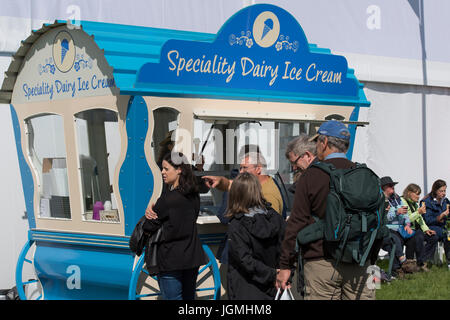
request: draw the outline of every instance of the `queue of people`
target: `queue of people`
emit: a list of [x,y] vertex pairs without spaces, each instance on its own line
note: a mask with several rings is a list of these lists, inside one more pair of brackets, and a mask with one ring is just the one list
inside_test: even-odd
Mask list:
[[[426,263],[430,260],[439,241],[444,241],[446,257],[450,261],[450,249],[446,228],[450,202],[446,197],[446,183],[439,179],[433,184],[432,191],[419,202],[421,190],[418,185],[411,183],[405,189],[401,197],[394,192],[396,183],[388,176],[379,179],[386,201],[385,205],[388,233],[381,239],[374,239],[366,264],[338,263],[332,257],[329,244],[322,238],[296,248],[297,233],[325,216],[327,209],[327,197],[330,191],[330,176],[312,164],[319,162],[329,163],[338,169],[352,168],[356,165],[345,157],[350,143],[350,133],[347,127],[339,121],[331,120],[322,124],[314,137],[303,134],[288,143],[285,155],[292,167],[296,171],[293,208],[287,220],[282,218],[283,198],[273,179],[265,173],[266,163],[259,149],[245,150],[241,159],[239,174],[232,179],[204,175],[203,180],[207,187],[225,191],[221,221],[228,224],[226,250],[221,253],[228,266],[226,284],[228,299],[244,299],[257,300],[274,299],[277,289],[284,290],[291,287],[293,272],[302,264],[300,285],[305,299],[375,299],[375,289],[367,284],[370,275],[367,271],[368,266],[376,262],[380,247],[389,252],[394,243],[396,248],[392,275],[402,278],[403,274],[428,270]],[[192,165],[173,162],[169,153],[161,161],[163,179],[167,187],[159,199],[146,210],[144,228],[149,234],[162,227],[163,231],[156,260],[159,266],[158,282],[164,299],[194,299],[198,268],[207,262],[197,232],[196,222],[200,207],[198,180],[194,177]],[[177,159],[187,160],[183,154],[177,152]]]

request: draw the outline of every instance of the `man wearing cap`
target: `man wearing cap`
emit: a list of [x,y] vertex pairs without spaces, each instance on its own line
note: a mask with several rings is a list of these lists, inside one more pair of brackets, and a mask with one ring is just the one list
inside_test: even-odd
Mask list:
[[[415,249],[415,238],[411,237],[405,240],[399,232],[399,228],[403,227],[403,224],[407,224],[410,231],[410,219],[409,221],[407,206],[402,204],[402,201],[400,197],[395,191],[395,185],[399,182],[394,182],[390,176],[385,176],[380,179],[381,187],[385,196],[389,203],[387,217],[387,225],[390,231],[390,237],[384,238],[383,249],[384,250],[391,253],[392,243],[396,243],[396,248],[394,260],[392,268],[394,276],[402,278],[404,273],[411,273],[419,271],[419,269],[414,259]],[[405,255],[403,252],[403,244],[406,248]]]
[[[375,290],[370,288],[366,284],[369,275],[366,271],[367,267],[361,267],[359,265],[342,263],[335,269],[335,262],[326,251],[323,240],[318,240],[302,246],[301,250],[304,261],[305,300],[356,299],[375,299]],[[277,288],[289,286],[288,281],[295,262],[295,254],[296,236],[300,230],[315,222],[313,215],[319,218],[324,218],[326,210],[326,202],[329,191],[330,176],[318,168],[310,166],[300,177],[296,185],[293,207],[287,225],[284,240],[282,244],[280,260],[280,270],[277,276],[276,284]],[[350,143],[350,132],[344,124],[338,121],[332,120],[321,124],[317,134],[309,139],[316,142],[317,158],[321,161],[333,164],[338,169],[352,168],[354,164],[345,157]]]

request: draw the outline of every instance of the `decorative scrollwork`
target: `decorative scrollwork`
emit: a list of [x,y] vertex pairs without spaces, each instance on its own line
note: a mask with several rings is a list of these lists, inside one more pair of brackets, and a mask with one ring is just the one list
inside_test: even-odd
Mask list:
[[289,41],[289,36],[280,35],[279,37],[279,41],[276,42],[275,47],[277,51],[281,51],[283,49],[287,50],[291,50],[294,52],[296,52],[298,50],[299,46],[299,42],[296,40],[292,42]]
[[38,69],[39,75],[42,75],[42,73],[49,73],[54,74],[56,69],[56,68],[53,62],[53,58],[49,57],[51,58],[45,59],[45,65],[39,64]]
[[92,69],[92,59],[88,58],[87,59],[87,60],[84,59],[84,55],[82,54],[77,54],[76,56],[76,60],[74,64],[75,71],[79,72],[78,71],[82,68],[84,69],[87,68]]
[[236,35],[232,34],[229,36],[229,43],[231,46],[236,45],[241,45],[239,46],[245,45],[249,48],[250,48],[254,45],[253,40],[251,37],[251,32],[249,31],[241,31],[241,34],[238,38]]

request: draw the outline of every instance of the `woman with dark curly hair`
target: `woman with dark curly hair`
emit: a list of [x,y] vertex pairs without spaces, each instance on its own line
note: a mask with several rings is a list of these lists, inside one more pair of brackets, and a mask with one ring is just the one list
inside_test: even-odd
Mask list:
[[[147,219],[143,227],[146,232],[152,233],[162,227],[162,235],[158,245],[157,257],[158,273],[158,281],[163,298],[169,300],[195,300],[196,282],[199,266],[206,264],[207,259],[198,236],[196,222],[200,207],[200,199],[192,168],[183,153],[173,152],[166,155],[162,161],[162,175],[164,182],[168,186],[155,204],[148,208],[145,215]],[[148,252],[146,247],[145,257],[147,263]]]

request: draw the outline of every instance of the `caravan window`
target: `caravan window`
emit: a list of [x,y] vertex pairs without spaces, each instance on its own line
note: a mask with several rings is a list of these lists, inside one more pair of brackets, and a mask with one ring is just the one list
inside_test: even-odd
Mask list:
[[28,140],[28,155],[36,175],[39,195],[39,203],[38,216],[41,218],[54,218],[71,219],[71,213],[69,195],[66,156],[66,147],[64,138],[63,117],[55,114],[46,114],[32,117],[25,120],[26,132]]
[[115,199],[113,187],[114,176],[117,163],[119,159],[121,142],[119,130],[117,113],[106,109],[92,109],[75,114],[77,146],[79,165],[79,171],[80,177],[84,212],[83,213],[83,219],[91,221],[96,220],[104,222],[119,222],[119,216]]
[[173,141],[175,141],[175,131],[178,126],[178,122],[179,112],[173,108],[165,107],[161,107],[153,111],[154,123],[153,133],[152,138],[152,147],[154,158],[159,168],[161,169],[162,158],[168,153],[172,150],[174,144]]
[[[290,165],[285,156],[287,143],[301,133],[314,134],[317,126],[309,122],[284,121],[265,119],[261,120],[249,119],[208,119],[196,118],[194,122],[194,129],[193,150],[197,160],[203,159],[203,175],[214,175],[230,177],[233,171],[237,174],[245,144],[251,147],[258,146],[267,163],[267,174],[276,179],[280,186],[284,185],[287,189],[293,182],[293,173]],[[201,196],[202,202],[202,214],[211,215],[221,206],[223,193],[214,189]],[[282,189],[285,197],[291,196]]]

